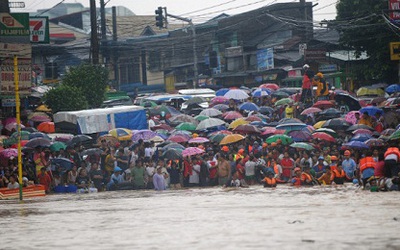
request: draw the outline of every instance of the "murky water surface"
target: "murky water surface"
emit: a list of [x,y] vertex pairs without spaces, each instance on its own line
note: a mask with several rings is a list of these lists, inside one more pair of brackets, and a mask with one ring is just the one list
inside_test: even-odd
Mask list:
[[400,192],[374,193],[360,190],[352,186],[334,188],[330,187],[295,188],[280,185],[277,189],[265,189],[261,187],[253,187],[245,189],[229,189],[215,188],[178,190],[158,193],[153,191],[125,191],[82,194],[50,195],[46,197],[27,200],[22,204],[16,201],[0,201],[0,249],[269,249],[400,249]]

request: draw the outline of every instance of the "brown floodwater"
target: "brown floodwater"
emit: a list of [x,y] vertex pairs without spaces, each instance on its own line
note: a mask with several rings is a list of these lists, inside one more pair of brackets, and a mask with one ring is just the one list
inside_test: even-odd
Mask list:
[[279,186],[275,189],[267,189],[257,186],[240,189],[207,188],[201,189],[168,190],[163,192],[147,191],[126,191],[80,194],[49,195],[45,197],[26,200],[22,203],[15,201],[0,201],[0,249],[236,249],[400,249],[400,192],[387,192],[373,193],[361,190],[354,186],[349,185],[338,187],[323,187],[297,188],[286,186]]

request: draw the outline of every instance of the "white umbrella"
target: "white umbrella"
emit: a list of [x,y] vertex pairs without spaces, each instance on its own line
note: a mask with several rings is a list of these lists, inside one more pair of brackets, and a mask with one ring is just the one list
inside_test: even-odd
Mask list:
[[247,99],[249,96],[244,90],[238,89],[232,89],[230,90],[223,96],[230,99],[241,100]]
[[209,109],[206,109],[200,112],[200,115],[208,116],[210,117],[214,117],[222,114],[222,112],[216,109],[212,108],[207,108]]
[[199,123],[196,129],[197,130],[202,130],[213,127],[219,126],[225,124],[225,122],[223,120],[215,118],[211,118],[204,120]]

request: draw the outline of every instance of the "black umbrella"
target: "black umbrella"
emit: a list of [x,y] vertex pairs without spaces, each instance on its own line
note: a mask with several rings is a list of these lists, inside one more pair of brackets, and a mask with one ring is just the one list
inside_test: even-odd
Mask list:
[[50,140],[43,138],[34,138],[30,140],[25,144],[25,147],[33,148],[40,147],[38,146],[43,147],[50,146],[51,144]]
[[361,106],[358,100],[354,97],[350,95],[342,93],[336,93],[335,97],[334,98],[338,106],[347,106],[350,112],[351,111],[357,111],[361,109]]
[[81,156],[88,155],[88,156],[91,155],[99,155],[104,152],[103,151],[103,150],[99,148],[89,148],[91,149],[87,149],[81,152]]
[[334,108],[328,108],[328,109],[321,111],[318,115],[320,119],[321,120],[325,120],[330,119],[337,118],[341,116],[342,112]]
[[374,131],[375,129],[367,125],[361,124],[356,124],[351,126],[345,131],[350,132],[360,129],[365,129],[369,130]]
[[281,98],[288,98],[290,95],[287,93],[283,91],[279,91],[279,90],[277,91],[272,93],[271,95],[272,97]]
[[266,106],[262,106],[261,108],[260,106],[259,112],[264,115],[272,115],[274,113],[274,109],[272,107]]
[[77,144],[87,143],[93,140],[93,138],[87,135],[75,135],[72,139],[66,142],[67,145],[70,146]]
[[157,145],[157,147],[160,147],[158,148],[162,147],[161,148],[169,144],[173,142],[166,140],[168,141],[165,141]]
[[338,118],[333,118],[335,119],[331,119],[325,122],[322,127],[325,128],[330,128],[334,130],[344,130],[348,129],[351,125],[351,124],[342,119]]
[[166,150],[162,155],[163,158],[169,160],[177,160],[182,159],[182,153],[180,151],[173,148]]

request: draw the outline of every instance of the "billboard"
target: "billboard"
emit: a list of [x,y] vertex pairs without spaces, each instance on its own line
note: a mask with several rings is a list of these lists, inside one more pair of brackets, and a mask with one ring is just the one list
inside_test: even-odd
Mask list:
[[29,18],[30,38],[31,43],[49,43],[49,26],[48,17],[43,17],[37,16],[39,17],[31,17]]
[[[14,62],[13,58],[8,58],[4,60],[0,66],[0,71],[1,95],[15,95],[14,70]],[[31,91],[31,85],[32,87],[31,80],[32,75],[31,68],[31,58],[18,58],[19,84],[19,90],[21,95],[29,95]]]
[[29,13],[0,13],[0,42],[19,43],[29,43],[29,33],[30,35],[29,26]]
[[400,0],[389,0],[389,13],[390,19],[397,20],[399,20],[400,18]]
[[268,70],[269,69],[273,69],[274,67],[274,63],[273,48],[268,48],[266,49],[262,49],[257,51],[257,61],[258,71]]

